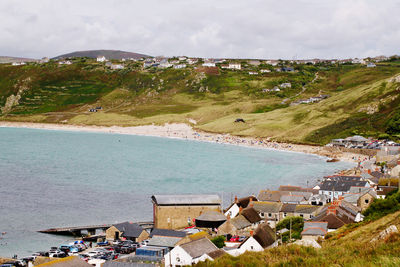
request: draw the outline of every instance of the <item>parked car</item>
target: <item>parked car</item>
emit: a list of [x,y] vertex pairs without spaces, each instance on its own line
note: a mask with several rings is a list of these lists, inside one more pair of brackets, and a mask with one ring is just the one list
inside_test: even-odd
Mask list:
[[97,246],[108,246],[109,244],[109,242],[107,241],[103,241],[105,242],[99,242],[98,241]]

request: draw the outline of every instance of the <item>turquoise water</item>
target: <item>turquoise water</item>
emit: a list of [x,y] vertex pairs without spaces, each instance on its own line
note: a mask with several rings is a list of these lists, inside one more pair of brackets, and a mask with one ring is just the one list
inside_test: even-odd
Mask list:
[[20,256],[27,255],[35,251],[44,250],[67,241],[65,237],[41,234],[34,231],[53,227],[133,221],[152,220],[152,207],[150,198],[152,194],[217,193],[223,198],[226,207],[236,194],[240,196],[257,193],[264,188],[276,189],[280,184],[306,185],[308,180],[311,184],[323,176],[351,166],[350,162],[326,163],[324,159],[318,156],[201,142],[151,137],[110,134],[58,131],[10,128],[0,128],[0,232],[7,232],[5,236],[0,236],[0,256],[10,256],[16,253]]

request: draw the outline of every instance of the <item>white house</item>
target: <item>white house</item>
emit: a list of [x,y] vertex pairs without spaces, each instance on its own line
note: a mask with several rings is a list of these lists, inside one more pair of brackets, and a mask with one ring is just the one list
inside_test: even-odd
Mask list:
[[264,249],[253,236],[251,236],[244,241],[235,249],[230,249],[226,250],[227,253],[235,257],[240,255],[246,252],[246,251],[250,251],[259,252],[264,250]]
[[283,88],[291,88],[291,83],[284,83],[280,84],[280,87]]
[[97,58],[97,62],[104,62],[108,60],[103,56],[98,56]]
[[207,238],[202,238],[197,240],[182,244],[175,247],[165,255],[164,254],[165,266],[183,266],[195,264],[201,261],[209,260],[213,261],[213,257],[209,254],[213,254],[220,250]]
[[217,65],[213,62],[205,62],[201,65],[204,67],[214,67]]
[[235,217],[239,214],[240,208],[237,203],[233,203],[224,214],[226,217],[230,216],[228,217],[233,218]]
[[240,70],[241,68],[241,64],[239,63],[229,63],[228,68],[229,69],[235,69]]

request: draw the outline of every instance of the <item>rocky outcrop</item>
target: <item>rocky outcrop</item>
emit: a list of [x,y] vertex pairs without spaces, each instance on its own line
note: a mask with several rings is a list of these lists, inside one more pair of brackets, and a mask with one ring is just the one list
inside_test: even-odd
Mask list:
[[392,234],[394,233],[398,233],[399,232],[396,226],[395,225],[391,225],[384,230],[379,233],[378,236],[374,237],[370,242],[372,243],[376,242],[380,240],[384,240]]
[[15,88],[18,88],[18,91],[16,95],[12,94],[7,98],[4,107],[1,107],[1,110],[2,114],[6,114],[10,112],[11,111],[13,107],[18,105],[24,91],[28,90],[29,88],[28,84],[31,80],[30,77],[19,82],[14,85]]

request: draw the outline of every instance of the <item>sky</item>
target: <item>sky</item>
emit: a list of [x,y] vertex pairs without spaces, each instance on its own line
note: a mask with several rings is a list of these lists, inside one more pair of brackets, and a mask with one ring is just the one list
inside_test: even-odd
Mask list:
[[193,57],[278,59],[349,58],[400,54],[400,1],[396,0],[198,0],[66,0],[0,0],[0,56],[10,56],[40,58],[46,56],[51,57],[75,51],[101,49],[113,49],[141,53],[154,56],[173,56],[184,55]]

